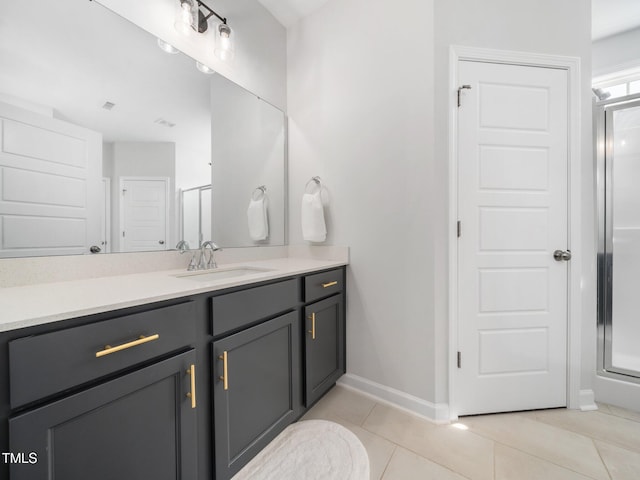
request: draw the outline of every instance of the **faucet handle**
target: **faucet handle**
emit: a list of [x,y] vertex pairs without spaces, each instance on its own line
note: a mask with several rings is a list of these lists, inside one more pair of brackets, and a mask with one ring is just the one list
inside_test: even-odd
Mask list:
[[207,265],[207,269],[213,269],[217,268],[217,264],[214,257],[214,253],[213,249],[210,253],[209,258]]
[[198,267],[196,261],[196,253],[193,253],[189,264],[187,269],[188,271],[192,271],[197,270]]

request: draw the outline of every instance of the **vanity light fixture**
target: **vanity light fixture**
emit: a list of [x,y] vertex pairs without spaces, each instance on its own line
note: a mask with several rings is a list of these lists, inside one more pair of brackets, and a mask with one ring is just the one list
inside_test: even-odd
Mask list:
[[232,60],[234,56],[234,45],[231,28],[224,22],[217,26],[215,41],[215,48],[214,52],[217,57],[224,61]]
[[227,61],[233,59],[234,55],[234,44],[232,31],[227,23],[227,19],[221,16],[200,0],[179,0],[180,6],[174,25],[179,32],[185,35],[190,35],[196,32],[202,34],[207,33],[209,26],[208,22],[210,18],[215,16],[220,22],[215,29],[215,41],[214,52],[216,56],[222,60]]
[[160,49],[167,53],[171,54],[175,54],[179,53],[179,50],[172,45],[166,42],[159,38],[158,37],[157,42],[157,43]]
[[212,69],[206,65],[200,62],[196,61],[196,66],[199,71],[206,74],[213,74],[217,73]]

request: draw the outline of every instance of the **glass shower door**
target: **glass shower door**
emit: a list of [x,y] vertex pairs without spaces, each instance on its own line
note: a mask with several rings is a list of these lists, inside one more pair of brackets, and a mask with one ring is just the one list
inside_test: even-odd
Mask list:
[[604,344],[604,366],[607,371],[640,378],[640,102],[636,101],[605,107],[605,200],[604,217],[605,235],[604,244],[605,274],[599,281],[606,281]]

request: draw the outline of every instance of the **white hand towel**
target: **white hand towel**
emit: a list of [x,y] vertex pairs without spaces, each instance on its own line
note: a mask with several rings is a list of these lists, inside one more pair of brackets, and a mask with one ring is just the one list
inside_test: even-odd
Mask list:
[[327,234],[324,215],[324,211],[322,203],[320,190],[314,194],[305,193],[302,198],[302,207],[301,211],[302,215],[302,225],[303,239],[307,241],[316,242],[322,242],[326,240],[326,234]]
[[247,211],[248,226],[250,238],[254,241],[261,241],[267,239],[268,235],[267,199],[266,195],[262,195],[258,200],[251,199]]

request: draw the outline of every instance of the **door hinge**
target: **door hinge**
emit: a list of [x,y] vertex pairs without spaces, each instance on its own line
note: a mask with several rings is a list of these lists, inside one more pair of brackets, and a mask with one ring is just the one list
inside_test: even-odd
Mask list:
[[472,88],[471,85],[463,85],[457,89],[457,106],[460,107],[461,105],[461,91],[464,89],[470,89]]
[[457,353],[457,368],[461,368],[461,353],[459,350]]
[[461,237],[461,221],[457,221],[457,236],[458,238]]
[[127,190],[128,189],[124,188],[122,190],[122,195],[124,196],[126,194]]
[[122,236],[124,239],[125,235],[125,231],[122,232]]

